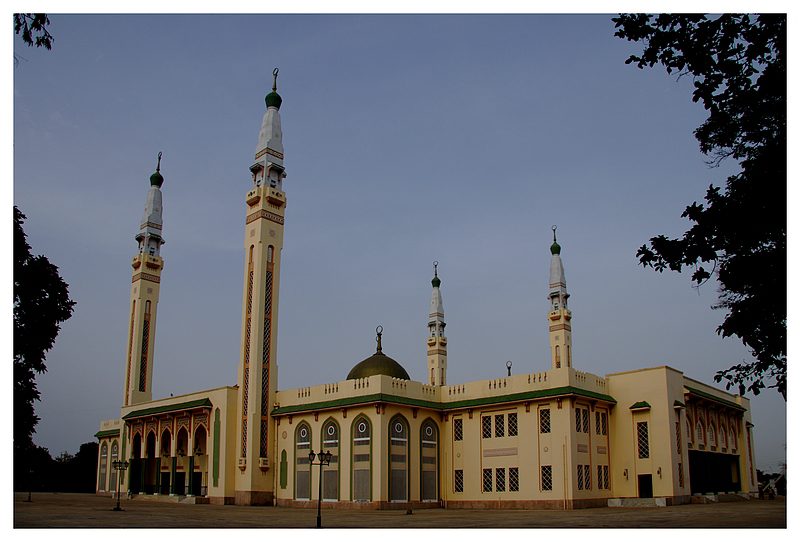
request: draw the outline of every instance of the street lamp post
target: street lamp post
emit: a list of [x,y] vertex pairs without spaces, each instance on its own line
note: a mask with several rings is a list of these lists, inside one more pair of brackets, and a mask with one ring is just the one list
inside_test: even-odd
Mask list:
[[123,511],[120,505],[120,491],[121,479],[125,470],[128,468],[129,464],[127,461],[119,460],[113,460],[112,463],[113,468],[117,470],[117,499],[116,506],[111,510],[116,511]]
[[[316,527],[322,528],[321,519],[322,483],[323,469],[323,465],[329,465],[332,457],[332,454],[328,451],[321,451],[317,455],[313,450],[309,452],[309,462],[311,466],[316,465],[320,465],[319,478],[318,505]],[[318,458],[318,462],[314,463],[315,457]]]

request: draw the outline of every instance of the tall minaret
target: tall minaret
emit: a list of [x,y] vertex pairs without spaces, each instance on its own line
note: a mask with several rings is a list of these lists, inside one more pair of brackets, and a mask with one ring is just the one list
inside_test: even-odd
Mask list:
[[567,302],[569,295],[566,288],[566,283],[563,265],[560,256],[561,248],[556,239],[556,226],[553,226],[553,243],[550,250],[552,255],[550,268],[549,291],[550,311],[548,315],[552,366],[555,369],[572,366],[571,314]]
[[253,186],[246,195],[246,220],[244,242],[244,286],[243,290],[241,355],[238,374],[237,443],[238,469],[235,486],[235,500],[238,505],[274,504],[275,436],[270,429],[270,410],[274,404],[277,382],[277,342],[278,300],[281,254],[283,241],[286,198],[281,184],[285,176],[280,113],[281,99],[277,92],[277,67],[273,72],[273,89],[266,97],[266,111],[263,117],[254,162],[250,167]]
[[438,277],[438,262],[434,262],[434,277],[431,282],[433,286],[430,306],[428,327],[429,333],[427,340],[427,354],[429,362],[429,385],[440,386],[446,385],[447,363],[447,340],[444,334],[445,325],[444,318],[444,311],[440,287],[441,281]]
[[153,361],[157,306],[159,297],[161,271],[165,265],[160,255],[160,248],[164,243],[162,235],[162,198],[161,187],[164,180],[160,172],[161,151],[159,152],[156,171],[150,177],[151,186],[149,190],[139,232],[135,238],[138,243],[138,253],[132,260],[133,272],[131,290],[130,316],[126,365],[126,373],[123,406],[128,406],[152,400],[152,385]]

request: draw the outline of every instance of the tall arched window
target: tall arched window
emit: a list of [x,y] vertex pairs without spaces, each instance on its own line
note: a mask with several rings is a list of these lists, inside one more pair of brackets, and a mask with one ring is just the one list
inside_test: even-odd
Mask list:
[[322,450],[331,453],[331,459],[330,464],[325,466],[323,472],[323,500],[335,501],[339,499],[339,428],[337,423],[331,419],[324,424],[322,430]]
[[708,429],[708,440],[709,446],[716,446],[716,438],[714,424],[710,422]]
[[556,368],[560,368],[561,366],[560,348],[558,344],[555,347],[555,356]]
[[438,498],[438,429],[436,425],[432,420],[428,419],[422,424],[420,438],[421,443],[420,482],[421,493],[420,497],[422,501],[436,501]]
[[[111,448],[111,465],[113,466],[113,462],[118,460],[119,458],[118,444],[117,441],[114,441]],[[111,472],[110,481],[110,490],[116,492],[117,488],[117,470],[112,468]]]
[[108,454],[108,447],[106,443],[103,443],[101,448],[100,455],[100,460],[98,480],[98,491],[106,491],[107,488],[106,483],[107,472]]
[[307,423],[300,423],[295,432],[295,499],[302,500],[310,499],[311,491],[311,468],[309,460],[309,453],[311,450],[311,430]]
[[357,501],[371,501],[371,430],[370,423],[367,417],[360,416],[354,420],[351,432],[353,441],[351,449],[352,451],[352,477],[351,484],[352,500]]
[[389,424],[389,501],[408,501],[408,461],[409,431],[407,422],[401,415],[393,417]]
[[697,421],[696,428],[696,440],[699,445],[705,443],[705,438],[703,426],[702,421],[702,417]]
[[726,430],[724,424],[721,423],[720,428],[720,444],[722,448],[727,448],[728,442]]
[[737,447],[737,436],[735,427],[732,424],[730,427],[730,450],[732,451],[736,451]]
[[690,421],[688,416],[687,415],[686,422],[686,428],[687,442],[691,442],[693,439],[692,437],[693,433],[691,429],[691,426]]

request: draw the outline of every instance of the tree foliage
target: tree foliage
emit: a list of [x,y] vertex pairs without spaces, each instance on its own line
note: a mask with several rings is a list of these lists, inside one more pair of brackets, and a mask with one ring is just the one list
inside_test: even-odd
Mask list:
[[14,206],[14,302],[13,311],[14,333],[14,442],[15,458],[24,456],[33,445],[32,437],[39,419],[35,414],[34,401],[41,399],[35,380],[37,374],[46,372],[45,358],[47,352],[51,349],[60,330],[60,324],[70,318],[75,303],[69,298],[68,286],[59,275],[57,267],[44,256],[33,256],[22,226],[26,217]]
[[50,24],[49,18],[46,14],[40,13],[14,13],[14,30],[17,35],[21,34],[24,43],[30,46],[40,47],[44,47],[50,51],[54,39],[46,27]]
[[691,203],[681,216],[694,223],[681,238],[672,239],[660,234],[636,252],[641,264],[659,271],[693,269],[692,281],[701,286],[715,273],[719,286],[718,308],[728,311],[717,332],[724,337],[738,336],[755,357],[716,373],[715,381],[725,381],[728,389],[736,385],[742,395],[747,389],[757,394],[765,387],[776,388],[786,399],[786,182],[786,16],[781,14],[751,15],[728,14],[711,18],[704,15],[660,15],[624,14],[613,19],[618,37],[645,44],[641,55],[632,55],[625,61],[641,68],[662,64],[668,73],[693,77],[692,101],[702,103],[709,116],[693,133],[713,166],[730,157],[739,164],[739,172],[726,178],[724,189],[713,184],[706,190],[705,203]]

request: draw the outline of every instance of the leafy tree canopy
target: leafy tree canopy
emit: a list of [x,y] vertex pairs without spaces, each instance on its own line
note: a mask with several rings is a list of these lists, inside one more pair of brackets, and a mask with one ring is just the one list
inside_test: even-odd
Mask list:
[[60,330],[60,324],[70,318],[75,303],[69,298],[68,287],[59,275],[57,267],[49,262],[45,255],[33,256],[22,226],[26,217],[14,206],[14,298],[13,314],[14,330],[14,438],[15,456],[23,454],[33,446],[32,437],[39,419],[35,414],[34,401],[40,398],[35,379],[37,373],[46,372],[45,353],[51,349]]
[[618,37],[644,44],[642,55],[632,55],[625,61],[641,68],[662,64],[668,73],[693,77],[693,101],[702,103],[709,117],[693,132],[710,164],[717,165],[727,157],[737,161],[740,172],[727,178],[724,187],[709,185],[703,203],[692,202],[681,215],[694,224],[681,238],[673,239],[657,235],[636,252],[641,264],[659,271],[693,269],[692,279],[699,287],[715,274],[720,288],[717,308],[727,310],[725,319],[716,331],[724,337],[737,336],[751,351],[755,360],[744,361],[714,375],[717,382],[725,381],[728,389],[736,385],[741,395],[748,390],[757,395],[764,387],[776,388],[786,399],[786,180],[786,16],[781,14],[754,15],[727,14],[720,16],[623,14],[613,19]]
[[50,51],[54,39],[47,29],[47,27],[50,23],[48,16],[42,13],[37,14],[31,13],[14,13],[14,29],[16,34],[21,34],[24,43],[30,46],[41,47],[43,46]]

